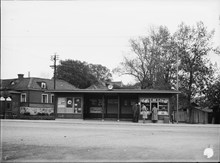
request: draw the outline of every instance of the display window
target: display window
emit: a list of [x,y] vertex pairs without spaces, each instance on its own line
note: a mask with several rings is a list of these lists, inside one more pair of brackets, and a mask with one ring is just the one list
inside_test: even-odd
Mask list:
[[168,115],[168,99],[159,99],[159,108],[158,115]]
[[57,113],[65,113],[74,114],[78,114],[82,113],[82,101],[81,97],[59,97],[58,100],[57,109]]
[[168,111],[169,107],[169,101],[168,99],[156,98],[145,98],[144,97],[140,98],[141,105],[142,104],[144,104],[147,108],[149,111],[150,112],[154,106],[158,108],[158,115],[168,115],[169,109]]
[[75,99],[74,97],[74,113],[81,113],[82,111],[82,101],[80,97],[76,97]]

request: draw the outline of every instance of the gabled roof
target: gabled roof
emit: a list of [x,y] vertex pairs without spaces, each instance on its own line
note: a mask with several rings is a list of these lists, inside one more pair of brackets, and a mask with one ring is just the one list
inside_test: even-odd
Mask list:
[[107,87],[105,83],[101,81],[98,81],[98,82],[94,84],[87,88],[85,89],[87,90],[91,90],[104,89],[104,90],[108,88]]
[[104,90],[108,89],[108,85],[112,85],[114,89],[115,88],[118,89],[122,88],[123,85],[121,81],[117,82],[118,81],[114,82],[110,81],[112,82],[107,82],[99,81],[89,87],[85,89],[90,89],[95,90],[99,89]]
[[[0,89],[15,90],[42,90],[41,85],[40,83],[42,82],[46,83],[46,87],[45,90],[53,90],[54,88],[54,80],[52,79],[39,78],[31,77],[32,78],[13,79],[9,79],[1,80],[0,85]],[[76,89],[76,87],[72,85],[65,81],[61,80],[56,80],[56,89],[61,90],[69,90]]]

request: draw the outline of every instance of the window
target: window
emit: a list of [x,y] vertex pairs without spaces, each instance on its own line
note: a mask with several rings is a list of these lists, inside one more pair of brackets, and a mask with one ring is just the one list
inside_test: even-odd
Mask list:
[[21,102],[26,102],[26,93],[22,93],[21,96]]
[[46,94],[42,94],[42,103],[48,103],[48,95]]
[[41,87],[42,89],[46,89],[46,83],[45,82],[41,82]]
[[[79,97],[75,97],[74,100],[74,113],[82,113],[82,99]],[[101,103],[99,99],[98,101],[98,105],[102,105],[99,103]]]
[[[57,109],[57,113],[64,114],[81,114],[82,112],[82,98],[80,97],[58,97]],[[97,100],[95,103],[97,104]],[[98,107],[94,107],[92,108],[96,108]]]
[[51,103],[54,103],[54,94],[51,94]]
[[15,85],[15,82],[13,81],[9,84],[14,85]]

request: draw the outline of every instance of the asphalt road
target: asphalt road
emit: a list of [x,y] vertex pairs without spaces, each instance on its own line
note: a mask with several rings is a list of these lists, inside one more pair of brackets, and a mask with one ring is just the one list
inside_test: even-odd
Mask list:
[[[131,122],[126,123],[108,122],[110,123],[83,121],[78,122],[70,121],[33,121],[5,120],[1,120],[1,144],[2,162],[31,162],[35,161],[52,162],[83,162],[87,161],[98,162],[102,161],[115,162],[121,161],[126,162],[137,162],[168,161],[177,162],[182,161],[186,162],[191,161],[201,162],[206,161],[220,161],[220,125],[187,125],[169,124],[165,125],[161,124],[143,124],[141,123],[135,124]],[[210,145],[214,152],[214,154],[211,158],[207,158],[204,154],[204,150]]]

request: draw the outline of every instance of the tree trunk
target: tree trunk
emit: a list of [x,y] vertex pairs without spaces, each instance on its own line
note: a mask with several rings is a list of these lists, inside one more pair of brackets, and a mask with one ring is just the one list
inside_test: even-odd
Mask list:
[[188,100],[189,115],[189,123],[193,123],[192,109],[191,102],[192,90],[193,76],[192,68],[191,67],[190,76],[189,85]]

